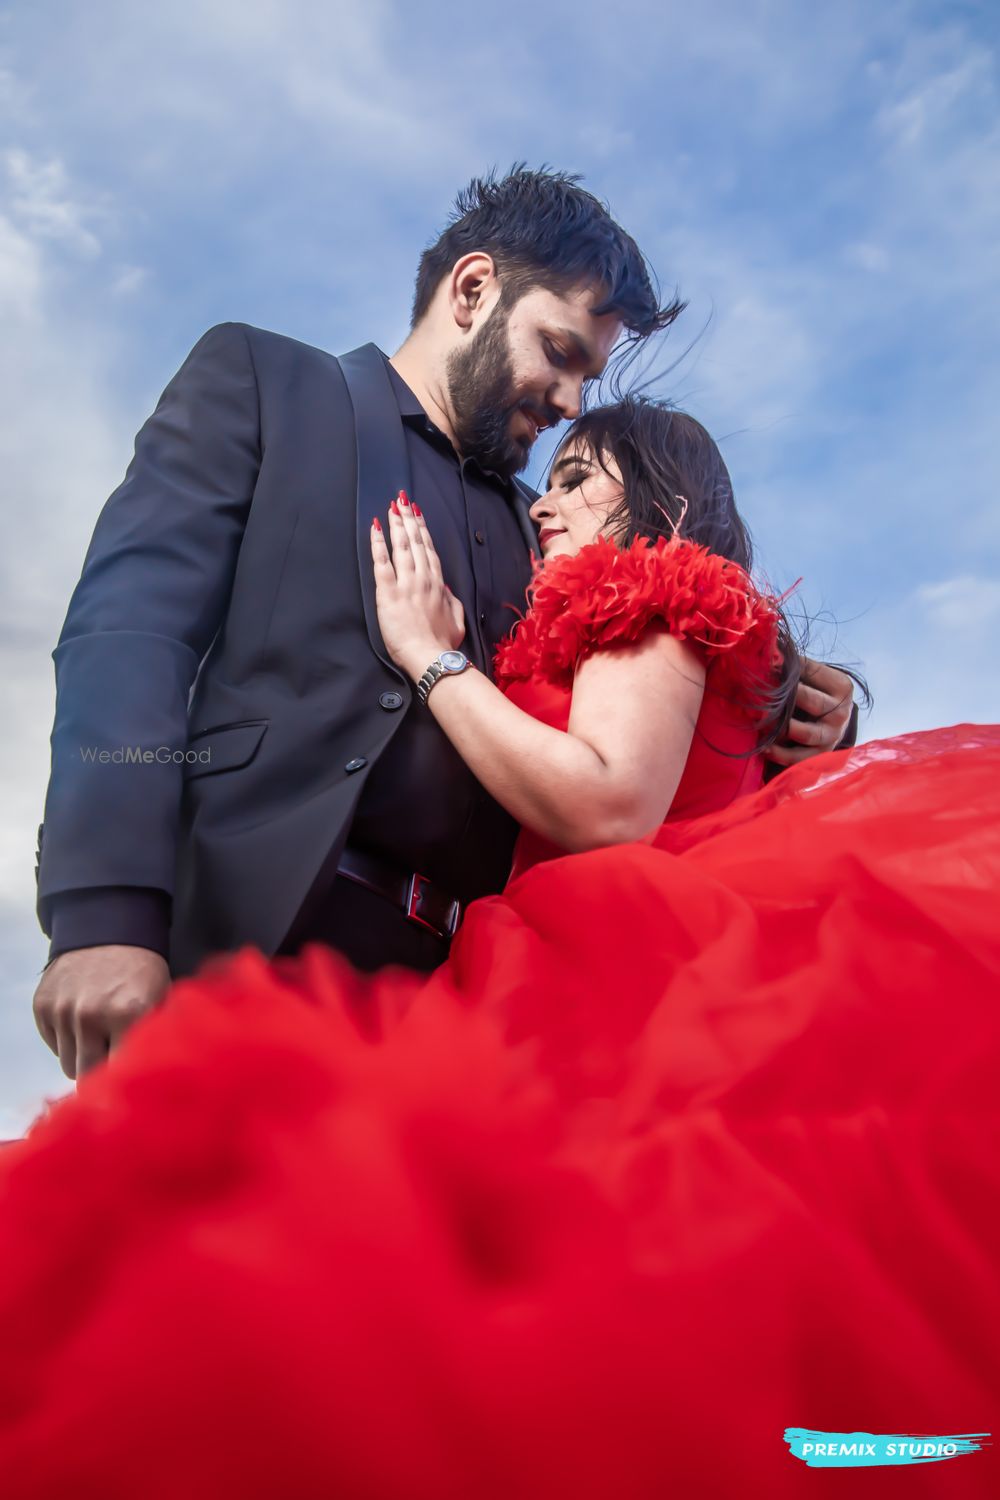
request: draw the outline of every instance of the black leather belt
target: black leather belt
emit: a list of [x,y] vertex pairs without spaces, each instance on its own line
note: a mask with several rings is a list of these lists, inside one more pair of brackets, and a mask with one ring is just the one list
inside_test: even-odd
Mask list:
[[418,873],[404,873],[376,856],[355,849],[345,848],[338,863],[338,874],[361,885],[391,902],[410,920],[427,928],[440,938],[449,941],[457,929],[462,915],[462,905]]

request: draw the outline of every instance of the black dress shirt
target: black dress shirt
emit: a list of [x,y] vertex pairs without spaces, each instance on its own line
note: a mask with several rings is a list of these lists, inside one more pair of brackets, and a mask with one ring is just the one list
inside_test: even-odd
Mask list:
[[[481,786],[436,723],[428,707],[414,697],[404,721],[370,772],[349,837],[350,844],[377,854],[404,870],[417,870],[463,903],[502,888],[509,872],[517,825]],[[490,673],[496,647],[526,607],[526,588],[531,575],[530,559],[512,501],[512,485],[469,459],[460,459],[446,436],[434,426],[403,379],[387,365],[403,421],[413,489],[409,498],[420,506],[440,558],[445,581],[466,608],[466,633],[461,648],[479,669]]]
[[[429,709],[414,698],[405,720],[369,775],[348,841],[382,856],[402,869],[418,871],[464,902],[503,888],[509,868],[518,826],[479,784],[434,721]],[[462,461],[445,435],[431,423],[415,395],[386,361],[404,427],[415,501],[423,512],[441,560],[444,577],[465,608],[467,632],[462,648],[479,669],[489,671],[496,646],[525,607],[531,560],[511,501],[512,485],[468,459]],[[103,886],[59,893],[52,903],[52,929],[48,961],[70,949],[118,943],[147,947],[167,957],[171,902],[167,891],[126,886]]]

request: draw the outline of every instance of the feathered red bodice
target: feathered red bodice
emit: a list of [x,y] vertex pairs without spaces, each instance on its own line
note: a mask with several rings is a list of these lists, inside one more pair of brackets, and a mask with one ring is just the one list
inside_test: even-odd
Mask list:
[[495,678],[501,689],[515,681],[536,677],[569,689],[577,663],[597,648],[634,643],[653,622],[663,622],[671,634],[692,644],[715,669],[712,679],[721,686],[719,668],[747,668],[771,660],[777,623],[776,601],[758,591],[742,568],[705,547],[683,539],[638,539],[624,550],[603,536],[576,554],[536,565],[529,589],[530,610],[498,648],[494,664]]

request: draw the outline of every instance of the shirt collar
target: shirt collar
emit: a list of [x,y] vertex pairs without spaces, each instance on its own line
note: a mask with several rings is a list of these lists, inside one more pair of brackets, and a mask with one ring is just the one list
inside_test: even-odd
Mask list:
[[422,419],[430,426],[429,420],[421,404],[415,394],[391,364],[387,356],[383,355],[387,372],[394,391],[401,416],[405,419],[410,418]]
[[[420,428],[433,439],[447,445],[451,453],[458,457],[449,439],[431,420],[415,394],[391,364],[388,357],[381,351],[394,392],[402,419],[405,425]],[[484,469],[476,462],[478,471],[502,487],[509,498],[513,496],[516,488],[512,480],[500,476],[494,471]]]

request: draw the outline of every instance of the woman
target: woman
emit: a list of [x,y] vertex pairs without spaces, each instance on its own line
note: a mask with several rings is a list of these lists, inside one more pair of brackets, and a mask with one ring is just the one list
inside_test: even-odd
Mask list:
[[[525,828],[514,873],[547,852],[573,852],[650,837],[663,822],[724,806],[762,784],[763,762],[751,754],[774,741],[786,725],[800,666],[776,602],[759,597],[749,584],[750,546],[720,453],[703,427],[685,414],[639,399],[594,411],[577,422],[553,463],[551,488],[531,507],[546,565],[534,588],[531,618],[502,647],[496,664],[499,687],[474,671],[443,672],[426,699],[430,710],[482,784]],[[446,588],[427,527],[402,494],[388,514],[392,559],[378,518],[373,521],[372,542],[380,625],[388,652],[416,683],[441,653],[455,650],[466,636],[462,607]]]
[[[464,633],[421,518],[401,499],[372,543],[384,640],[478,776],[525,825],[508,889],[469,908],[448,961],[428,979],[394,970],[364,979],[321,945],[270,963],[249,949],[190,978],[3,1161],[0,1226],[0,1472],[11,1495],[463,1497],[798,1495],[811,1479],[782,1439],[786,1428],[938,1434],[988,1431],[996,1386],[995,1202],[1000,731],[968,728],[900,738],[788,772],[762,790],[759,746],[780,729],[794,683],[778,605],[749,584],[747,543],[717,450],[696,423],[651,404],[633,402],[582,419],[559,452],[550,490],[534,507],[545,549],[528,615],[499,653],[496,686],[469,669],[425,679],[426,669]],[[906,1495],[986,1494],[995,1477],[986,1452],[907,1470]],[[887,1493],[885,1471],[852,1477],[852,1494]]]

